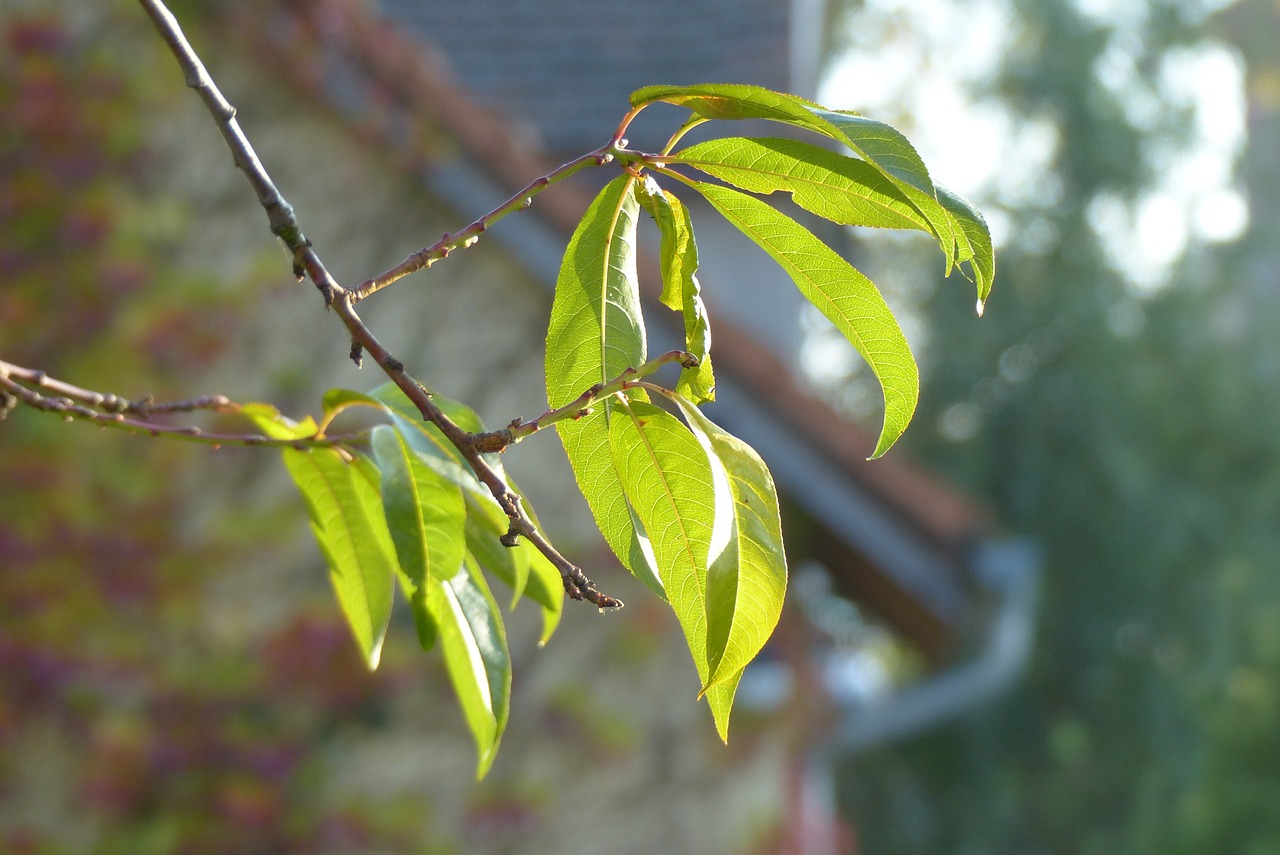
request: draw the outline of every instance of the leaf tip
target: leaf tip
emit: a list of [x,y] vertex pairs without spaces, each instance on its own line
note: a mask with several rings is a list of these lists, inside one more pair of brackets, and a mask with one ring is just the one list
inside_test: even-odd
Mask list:
[[379,666],[382,649],[382,639],[378,639],[377,641],[368,652],[366,664],[370,672],[376,671]]

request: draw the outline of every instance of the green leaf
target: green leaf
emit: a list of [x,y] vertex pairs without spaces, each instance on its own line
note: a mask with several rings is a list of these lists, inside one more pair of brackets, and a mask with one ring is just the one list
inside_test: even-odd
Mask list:
[[383,425],[373,430],[372,446],[381,474],[381,491],[385,516],[401,569],[409,582],[411,603],[420,639],[427,649],[435,634],[434,625],[427,623],[429,616],[426,603],[428,579],[449,579],[461,569],[466,547],[464,529],[466,510],[460,488],[424,463],[393,428]]
[[372,669],[377,667],[391,611],[392,581],[396,566],[395,553],[383,514],[376,469],[363,457],[349,463],[336,449],[316,449],[309,451],[286,449],[283,454],[285,465],[306,501],[316,539],[330,567],[330,577],[339,603],[368,666]]
[[690,431],[675,417],[650,403],[635,401],[617,407],[610,426],[611,454],[628,499],[652,541],[652,547],[669,602],[682,627],[702,684],[706,685],[712,668],[708,660],[706,598],[708,563],[716,520],[716,501],[713,475],[707,456]]
[[324,411],[327,417],[336,410],[359,405],[381,407],[380,403],[367,394],[353,390],[337,388],[327,390],[322,400]]
[[309,416],[298,423],[284,416],[273,405],[262,403],[250,403],[242,406],[240,414],[252,420],[263,433],[274,439],[303,439],[313,437],[317,430],[317,425]]
[[712,713],[718,734],[723,741],[727,742],[728,736],[728,724],[733,702],[743,671],[739,671],[720,682],[708,688],[705,694],[705,698]]
[[555,631],[561,619],[565,595],[562,577],[558,569],[543,555],[535,549],[531,549],[525,596],[542,605],[543,630],[539,640],[539,646],[545,645]]
[[698,366],[683,369],[677,383],[677,391],[699,403],[714,401],[715,383],[710,354],[711,340],[708,315],[700,293],[700,284],[697,278],[698,253],[688,209],[675,197],[665,193],[651,177],[647,177],[640,189],[639,198],[660,231],[660,259],[663,276],[662,303],[669,308],[682,314],[685,328],[685,350],[699,359]]
[[982,313],[984,304],[990,293],[995,273],[995,259],[990,231],[981,213],[968,201],[946,188],[938,185],[938,196],[957,224],[957,263],[970,262],[978,297],[978,314]]
[[[548,402],[554,408],[568,404],[593,385],[612,380],[628,368],[642,365],[646,358],[646,338],[640,307],[635,256],[636,230],[639,208],[632,177],[622,176],[609,183],[592,202],[568,244],[558,276],[547,338],[546,375]],[[556,427],[579,486],[607,543],[625,566],[660,596],[665,596],[645,535],[626,499],[609,454],[609,424],[612,401],[603,401],[587,416],[558,422]]]
[[635,250],[638,207],[633,178],[622,175],[608,184],[591,204],[570,241],[559,272],[547,337],[546,369],[548,400],[552,409],[567,404],[592,385],[614,379],[626,369],[645,362],[645,332],[639,303]]
[[440,640],[448,673],[476,745],[478,754],[477,779],[485,777],[494,760],[509,714],[511,679],[511,664],[502,618],[483,577],[470,561],[466,567],[448,580],[429,580],[429,608],[440,629]]
[[679,152],[666,163],[688,165],[746,191],[764,194],[780,191],[791,193],[794,201],[807,211],[841,225],[931,231],[929,224],[891,180],[866,162],[797,140],[729,137],[697,144]]
[[829,110],[806,99],[753,86],[728,84],[706,84],[691,86],[656,86],[638,90],[631,95],[633,106],[658,101],[686,106],[701,116],[712,119],[763,119],[776,121],[819,134],[847,146],[867,163],[891,180],[928,224],[946,258],[946,274],[950,274],[964,237],[960,226],[940,196],[919,154],[905,136],[891,126],[851,112]]
[[791,277],[804,296],[822,312],[858,350],[881,383],[885,406],[884,423],[872,458],[882,456],[905,430],[915,410],[919,388],[918,370],[909,347],[894,316],[873,283],[803,227],[760,200],[729,188],[695,182],[694,187],[730,222],[765,250]]
[[[465,533],[467,548],[480,565],[496,575],[512,590],[513,601],[525,594],[533,557],[541,554],[526,541],[510,548],[502,546],[498,538],[507,532],[510,521],[487,487],[481,483],[459,452],[435,426],[423,420],[420,413],[396,385],[386,384],[374,391],[373,396],[385,406],[393,424],[409,446],[421,455],[423,463],[461,488],[467,511]],[[474,411],[465,405],[434,394],[432,399],[451,419],[470,432],[483,432],[484,425]],[[558,622],[563,602],[563,591],[557,596],[554,589],[543,585],[529,597],[544,608],[545,639]],[[494,454],[485,458],[506,481],[511,490],[521,492],[512,480],[505,475]],[[524,500],[525,511],[536,521],[531,504]]]
[[826,136],[847,146],[898,184],[913,187],[930,197],[934,196],[934,188],[926,167],[911,143],[900,132],[888,125],[853,113],[830,110],[800,97],[755,86],[739,84],[702,84],[690,86],[653,86],[638,90],[631,95],[632,106],[659,101],[684,106],[704,118],[725,120],[760,119],[776,121]]
[[670,395],[683,414],[695,438],[708,455],[713,471],[720,470],[730,493],[731,542],[709,566],[707,586],[708,647],[711,670],[707,688],[723,684],[740,673],[764,646],[779,620],[785,595],[787,572],[777,492],[771,475],[762,459],[749,445],[720,428],[704,415],[694,403],[677,395]]

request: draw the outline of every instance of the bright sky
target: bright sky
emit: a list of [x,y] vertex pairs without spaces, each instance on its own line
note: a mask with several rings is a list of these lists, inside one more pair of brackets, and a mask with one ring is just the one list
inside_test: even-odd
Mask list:
[[[936,179],[977,202],[987,215],[997,246],[1008,240],[1006,208],[1054,192],[1043,169],[1060,139],[1050,120],[1014,121],[996,101],[976,102],[967,92],[968,85],[990,73],[1011,36],[1004,0],[866,0],[848,54],[834,65],[817,98],[829,107],[858,110],[898,126],[914,141]],[[1157,290],[1192,243],[1230,242],[1244,231],[1248,215],[1244,196],[1232,183],[1233,166],[1244,144],[1243,66],[1233,49],[1210,40],[1169,55],[1153,79],[1143,77],[1135,63],[1146,4],[1116,4],[1106,0],[1075,0],[1082,14],[1117,26],[1112,42],[1092,71],[1103,86],[1122,95],[1126,111],[1137,126],[1155,128],[1163,98],[1193,110],[1195,137],[1184,150],[1152,144],[1149,154],[1162,179],[1134,204],[1118,198],[1096,200],[1089,212],[1090,223],[1103,240],[1113,262],[1139,290]],[[1188,5],[1204,17],[1230,0],[1188,0]]]

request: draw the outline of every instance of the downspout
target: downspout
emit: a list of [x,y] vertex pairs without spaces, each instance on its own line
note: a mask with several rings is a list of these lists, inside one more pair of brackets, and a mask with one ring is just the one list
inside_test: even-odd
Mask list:
[[[1028,539],[989,539],[979,544],[970,561],[971,573],[991,600],[994,612],[981,647],[971,658],[942,672],[870,702],[839,689],[828,680],[830,696],[840,711],[840,722],[833,737],[814,746],[800,762],[808,803],[797,807],[797,813],[809,819],[795,845],[795,855],[841,855],[840,830],[847,828],[837,809],[836,762],[871,747],[885,745],[926,732],[996,699],[1020,677],[1032,651],[1041,562],[1038,548]],[[814,822],[813,815],[827,810],[825,829],[823,824]]]
[[857,751],[873,745],[881,745],[915,735],[948,721],[998,696],[1020,676],[1029,658],[1033,643],[1036,603],[1038,598],[1040,558],[1036,547],[1026,539],[992,539],[979,544],[970,562],[971,573],[992,603],[993,614],[982,645],[972,657],[936,675],[870,702],[856,698],[834,698],[844,710],[837,738],[838,747],[844,752]]

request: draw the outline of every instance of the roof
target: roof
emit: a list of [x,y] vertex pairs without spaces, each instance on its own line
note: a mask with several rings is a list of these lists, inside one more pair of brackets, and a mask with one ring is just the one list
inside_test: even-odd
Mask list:
[[[943,660],[966,629],[976,599],[970,565],[972,552],[991,529],[991,516],[977,503],[896,455],[867,463],[875,438],[838,415],[830,405],[806,391],[795,372],[745,332],[720,317],[712,318],[719,393],[712,417],[759,450],[769,464],[784,499],[813,520],[811,549],[831,572],[839,589],[852,595],[936,661]],[[343,113],[350,124],[403,156],[431,190],[468,210],[484,210],[487,199],[500,203],[514,190],[556,165],[529,143],[528,131],[470,96],[448,71],[451,62],[410,28],[369,15],[348,2],[295,5],[288,20],[258,31],[274,42],[263,55],[288,56],[279,69]],[[539,196],[529,213],[507,219],[493,232],[551,285],[566,241],[590,199],[570,185]],[[633,81],[619,70],[607,84],[621,92],[609,103],[609,132]],[[680,346],[679,330],[650,325],[653,350]],[[452,9],[478,31],[496,29],[479,14]],[[532,36],[512,47],[515,57],[531,56]],[[660,277],[644,274],[655,255],[640,260],[642,283],[658,283]],[[496,33],[484,32],[483,44],[503,44]],[[535,3],[510,3],[524,16]],[[583,14],[588,25],[603,27],[595,14]],[[387,8],[412,5],[420,14],[421,4],[385,2]],[[451,148],[435,138],[443,133],[457,142]],[[551,80],[525,68],[530,79]],[[786,4],[751,0],[776,9]],[[563,0],[562,7],[588,6]],[[462,31],[457,21],[444,29]],[[485,72],[497,81],[499,69]]]
[[780,89],[788,85],[788,4],[770,0],[647,0],[640,8],[593,0],[473,0],[449,5],[446,14],[435,4],[411,0],[382,0],[382,16],[400,28],[401,34],[431,43],[445,57],[452,76],[480,105],[535,126],[548,152],[575,154],[609,138],[632,91],[650,84],[687,84],[729,80]]

